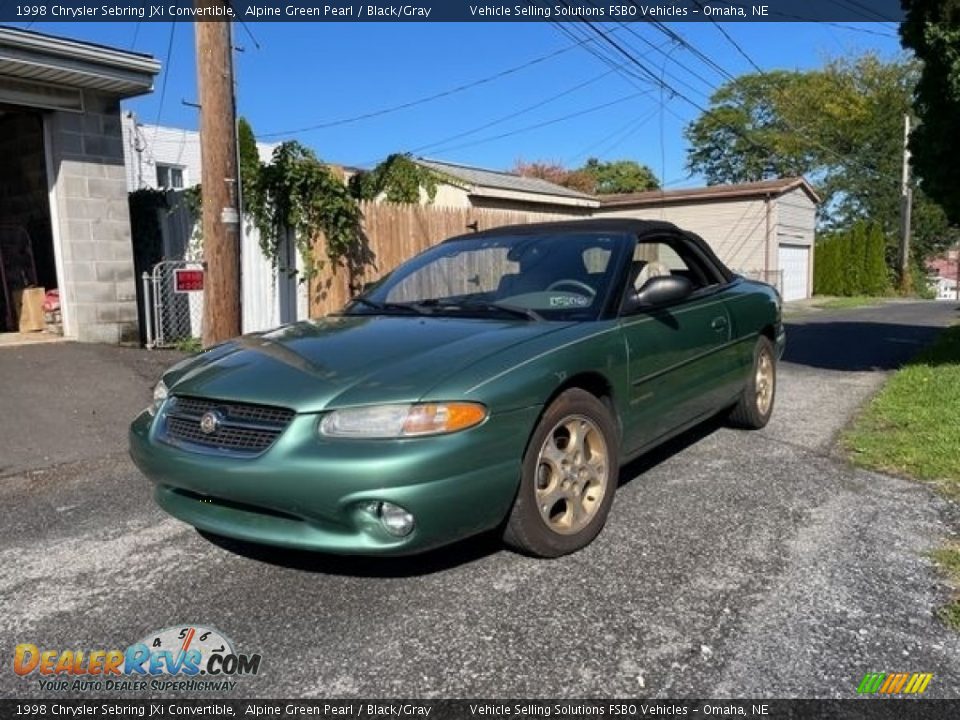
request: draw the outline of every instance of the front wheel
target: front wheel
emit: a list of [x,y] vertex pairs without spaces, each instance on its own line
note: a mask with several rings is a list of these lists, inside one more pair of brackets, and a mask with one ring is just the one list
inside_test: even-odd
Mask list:
[[590,543],[600,532],[611,507],[619,473],[618,440],[615,423],[607,406],[589,392],[574,388],[561,393],[543,415],[534,432],[524,456],[519,490],[504,532],[505,543],[525,553],[541,557],[556,557],[576,551]]
[[747,429],[761,429],[767,424],[772,414],[776,390],[776,378],[777,374],[776,357],[772,343],[766,336],[760,336],[755,347],[752,368],[745,387],[738,402],[729,415],[729,419],[732,425]]

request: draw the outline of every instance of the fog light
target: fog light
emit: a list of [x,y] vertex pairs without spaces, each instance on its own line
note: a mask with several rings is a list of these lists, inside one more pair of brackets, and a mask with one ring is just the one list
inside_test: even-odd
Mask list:
[[414,529],[414,519],[413,515],[401,507],[388,502],[381,502],[378,509],[377,516],[384,529],[390,534],[397,537],[402,537],[408,535]]

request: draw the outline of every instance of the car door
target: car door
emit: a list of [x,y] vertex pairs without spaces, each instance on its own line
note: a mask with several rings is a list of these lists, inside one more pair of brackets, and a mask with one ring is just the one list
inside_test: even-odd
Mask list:
[[737,363],[732,342],[731,318],[725,300],[725,283],[703,266],[681,236],[666,236],[638,242],[627,292],[658,274],[683,275],[692,281],[694,292],[681,301],[663,307],[647,307],[620,317],[620,326],[627,349],[630,386],[630,401],[624,424],[625,449],[629,452],[638,450],[687,425],[716,411],[726,399],[737,376]]

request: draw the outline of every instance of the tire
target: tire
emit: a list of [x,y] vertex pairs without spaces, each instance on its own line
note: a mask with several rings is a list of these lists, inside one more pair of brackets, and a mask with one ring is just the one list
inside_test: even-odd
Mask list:
[[760,336],[754,349],[752,366],[744,389],[737,403],[731,411],[728,419],[731,425],[746,429],[759,429],[766,426],[772,414],[776,392],[777,365],[775,352],[771,341],[764,336]]
[[574,552],[588,545],[601,532],[611,507],[619,476],[619,440],[615,422],[609,408],[592,394],[574,387],[562,393],[550,404],[533,432],[523,459],[520,486],[504,530],[504,543],[525,554],[546,558],[553,558]]

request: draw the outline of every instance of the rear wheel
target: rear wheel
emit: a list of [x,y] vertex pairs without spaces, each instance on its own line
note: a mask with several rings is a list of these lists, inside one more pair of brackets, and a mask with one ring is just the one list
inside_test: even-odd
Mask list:
[[589,544],[602,529],[612,503],[619,471],[617,432],[610,410],[597,398],[584,390],[570,389],[558,396],[543,415],[532,437],[524,457],[520,487],[504,533],[506,543],[523,552],[540,557],[556,557],[573,552]]
[[776,391],[776,358],[771,340],[764,336],[760,336],[755,347],[753,365],[745,387],[738,402],[729,415],[729,420],[734,426],[749,429],[760,429],[768,423],[773,409]]

